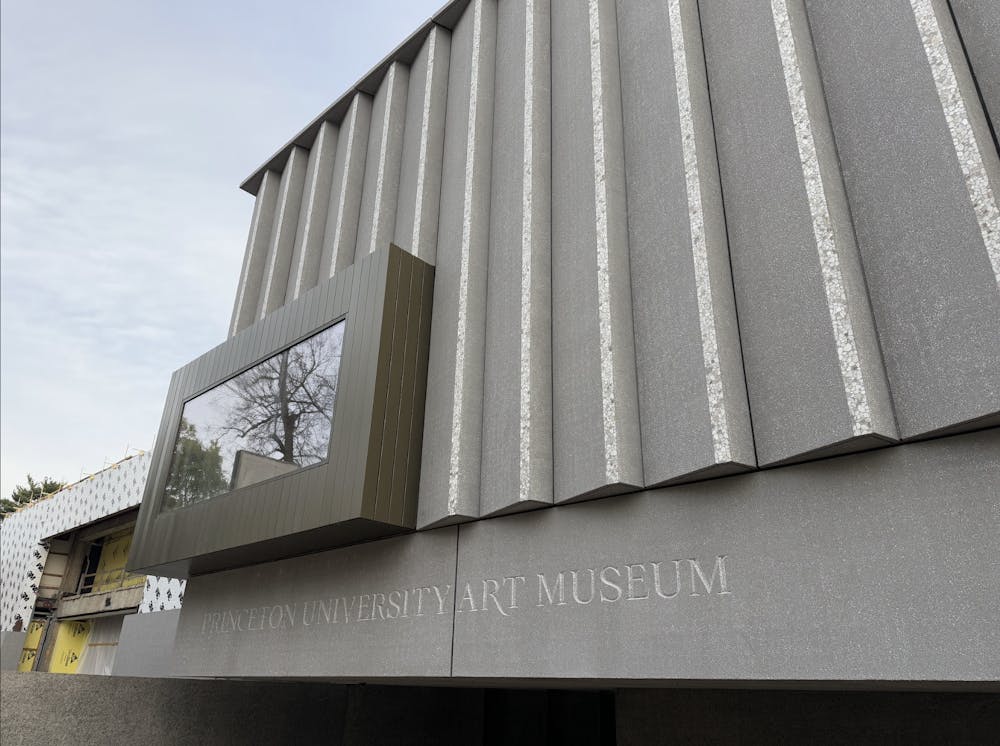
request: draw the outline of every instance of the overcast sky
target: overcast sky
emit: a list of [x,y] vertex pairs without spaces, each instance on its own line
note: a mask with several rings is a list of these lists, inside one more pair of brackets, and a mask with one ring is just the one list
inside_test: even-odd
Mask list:
[[4,0],[0,4],[0,136],[2,143],[0,230],[2,334],[0,338],[0,495],[6,496],[28,473],[72,482],[124,456],[127,449],[152,447],[171,372],[225,339],[253,201],[237,185],[441,6],[445,0],[386,0],[307,2],[135,2]]

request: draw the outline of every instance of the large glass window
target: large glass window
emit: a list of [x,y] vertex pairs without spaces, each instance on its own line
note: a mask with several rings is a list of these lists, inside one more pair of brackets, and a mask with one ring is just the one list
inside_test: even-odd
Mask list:
[[163,503],[164,509],[183,507],[326,460],[333,421],[335,397],[342,351],[345,322],[341,321],[258,364],[185,403],[174,448]]

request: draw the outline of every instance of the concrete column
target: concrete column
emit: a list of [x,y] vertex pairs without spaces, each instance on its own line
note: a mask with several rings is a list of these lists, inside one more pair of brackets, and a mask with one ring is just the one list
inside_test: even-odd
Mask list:
[[404,133],[406,105],[410,69],[395,61],[390,66],[374,99],[372,119],[370,129],[355,260],[375,251],[387,247],[392,239],[395,221]]
[[447,107],[440,216],[424,430],[418,528],[479,517],[487,266],[489,223],[497,9],[495,0],[472,0],[454,30]]
[[431,30],[411,69],[407,103],[398,201],[393,243],[434,265],[436,251],[446,108],[447,104],[451,33],[436,25]]
[[632,280],[639,398],[645,484],[651,486],[688,478],[734,473],[756,465],[739,338],[714,133],[696,0],[638,0],[618,4]]
[[328,213],[338,135],[338,127],[328,122],[323,122],[310,149],[306,171],[304,191],[300,211],[286,296],[290,301],[317,284],[324,231]]
[[761,465],[881,445],[896,438],[895,422],[826,105],[801,0],[740,0],[730,5],[702,3],[701,14],[745,368],[758,460]]
[[552,7],[552,239],[554,500],[558,501],[629,491],[643,484],[628,251],[628,235],[616,3],[606,0],[553,0]]
[[493,134],[492,192],[482,460],[482,514],[552,503],[551,241],[551,112],[550,13],[549,0],[530,0],[525,3],[505,3],[498,8],[497,95]]
[[263,175],[256,197],[244,259],[239,281],[230,328],[230,337],[250,325],[255,319],[267,257],[279,189],[280,174],[267,169]]
[[268,256],[258,308],[258,319],[262,319],[269,313],[284,304],[291,265],[305,181],[308,153],[303,147],[293,147],[281,177]]
[[357,93],[340,125],[333,179],[323,241],[319,272],[319,281],[329,279],[337,271],[351,264],[354,260],[369,130],[372,107],[371,97],[362,93]]
[[943,429],[973,428],[1000,421],[1000,211],[997,196],[1000,185],[1000,161],[947,5],[936,0],[855,0],[841,3],[808,2],[808,12],[855,225],[902,437],[908,438]]

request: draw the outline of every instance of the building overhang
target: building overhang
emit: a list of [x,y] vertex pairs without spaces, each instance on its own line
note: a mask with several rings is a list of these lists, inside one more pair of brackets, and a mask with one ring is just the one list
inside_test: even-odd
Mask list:
[[[415,524],[433,275],[433,268],[395,246],[372,253],[175,372],[171,381],[128,564],[129,571],[179,577],[247,565],[411,531]],[[235,471],[227,492],[172,509],[165,496],[185,405],[250,369],[341,321],[345,322],[335,395],[334,413],[325,460],[240,487]]]

